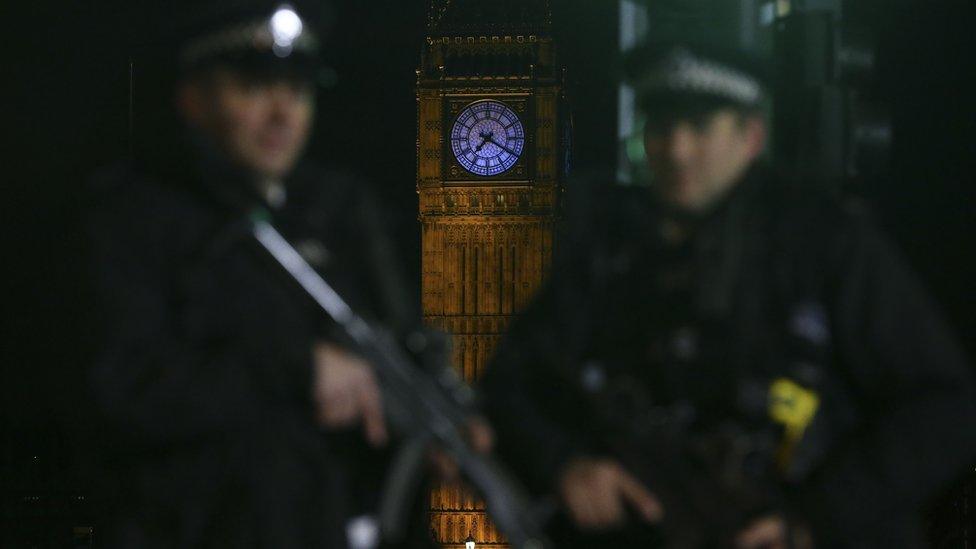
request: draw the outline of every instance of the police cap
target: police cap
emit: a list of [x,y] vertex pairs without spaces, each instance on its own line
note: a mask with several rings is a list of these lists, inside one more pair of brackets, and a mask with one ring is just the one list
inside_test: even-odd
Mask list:
[[322,14],[308,15],[293,2],[261,0],[224,0],[209,2],[192,10],[179,34],[177,63],[180,73],[188,74],[215,66],[227,66],[255,76],[313,79],[320,66],[320,39],[316,28],[321,22]]
[[638,107],[647,115],[664,114],[675,116],[688,115],[728,107],[744,110],[758,110],[764,103],[767,94],[768,82],[766,66],[759,57],[742,50],[698,43],[664,42],[649,42],[636,47],[625,54],[624,64],[626,80],[634,87]]

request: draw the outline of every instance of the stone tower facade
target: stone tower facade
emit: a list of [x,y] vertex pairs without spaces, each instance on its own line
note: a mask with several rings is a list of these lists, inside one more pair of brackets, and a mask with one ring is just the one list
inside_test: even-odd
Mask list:
[[[562,180],[567,168],[569,126],[563,93],[563,71],[558,67],[555,46],[550,35],[551,15],[549,0],[504,0],[492,2],[461,0],[430,0],[428,7],[428,34],[417,75],[418,133],[417,137],[419,216],[422,227],[422,304],[426,323],[452,334],[455,365],[469,382],[479,379],[512,316],[526,306],[543,281],[549,269]],[[430,523],[433,537],[444,547],[462,548],[469,535],[479,546],[505,547],[505,542],[487,518],[478,497],[457,485],[436,486],[430,493]]]

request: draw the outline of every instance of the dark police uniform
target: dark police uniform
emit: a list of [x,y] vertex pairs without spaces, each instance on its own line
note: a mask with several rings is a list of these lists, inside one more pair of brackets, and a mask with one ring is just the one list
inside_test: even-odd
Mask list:
[[[248,215],[260,210],[361,314],[401,326],[411,321],[377,213],[361,180],[303,162],[285,180],[286,200],[272,205],[257,193],[253,176],[233,168],[198,139],[188,137],[165,162],[134,162],[99,176],[90,221],[95,285],[103,328],[102,344],[90,376],[93,398],[106,429],[101,455],[114,489],[104,497],[106,530],[98,536],[107,546],[133,548],[209,547],[346,548],[347,519],[365,511],[382,476],[382,456],[367,448],[359,432],[324,432],[316,422],[312,399],[314,342],[327,340],[342,344],[323,315],[253,240]],[[244,55],[209,38],[189,53],[194,63],[216,51]]]
[[[931,302],[892,246],[858,210],[755,165],[709,214],[693,219],[664,210],[644,189],[596,189],[567,200],[569,222],[547,286],[511,328],[483,382],[488,414],[497,431],[499,452],[540,492],[555,491],[562,468],[574,457],[614,455],[662,496],[701,500],[701,507],[715,512],[696,527],[702,532],[693,546],[719,546],[752,518],[778,512],[809,528],[818,547],[915,547],[923,543],[916,514],[923,501],[976,457],[976,392],[968,363]],[[641,454],[621,452],[620,438],[638,448],[641,433],[676,432],[688,436],[650,441],[720,440],[708,434],[734,432],[728,440],[746,441],[749,459],[736,460],[735,445],[716,446],[717,450],[676,451],[677,460],[642,461]],[[656,546],[667,534],[668,497],[664,498],[665,529],[630,526],[604,534],[579,533],[568,521],[557,522],[552,535],[562,547]],[[731,472],[765,486],[763,498],[721,499],[723,475]],[[691,235],[678,243],[663,236],[669,218]],[[674,427],[670,432],[632,423],[659,421]],[[795,411],[807,404],[801,418],[783,417],[781,405]],[[727,510],[736,524],[721,523]],[[669,470],[647,470],[664,463]]]
[[[358,442],[356,433],[325,435],[316,425],[311,401],[313,341],[328,338],[329,329],[320,312],[263,257],[250,237],[244,204],[261,205],[256,197],[237,203],[243,182],[211,173],[174,179],[126,171],[115,176],[92,214],[95,280],[105,317],[104,343],[91,376],[96,401],[111,430],[110,467],[121,483],[112,503],[119,547],[265,546],[270,547],[344,547],[345,522],[355,510],[347,507],[356,473],[349,460],[368,463],[377,459]],[[288,203],[273,215],[273,221],[360,311],[388,314],[394,291],[384,279],[391,271],[375,216],[359,182],[345,175],[302,166],[288,183]]]

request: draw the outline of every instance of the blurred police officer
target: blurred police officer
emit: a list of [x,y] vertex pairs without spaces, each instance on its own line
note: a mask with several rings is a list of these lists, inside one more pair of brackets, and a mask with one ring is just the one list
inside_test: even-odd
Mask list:
[[[967,362],[931,302],[889,242],[856,210],[771,172],[760,160],[768,133],[762,110],[768,93],[761,64],[739,52],[693,44],[655,44],[634,51],[627,64],[646,123],[643,142],[652,181],[648,189],[600,189],[582,200],[568,199],[568,224],[548,285],[503,342],[483,386],[500,451],[540,490],[558,494],[568,520],[553,535],[569,546],[793,547],[914,547],[922,543],[916,514],[923,501],[976,456],[976,393]],[[606,433],[632,421],[645,423],[623,433],[681,432],[668,441],[700,441],[683,449],[656,448],[625,460]],[[740,477],[763,486],[766,497],[727,499],[743,505],[738,511],[720,503],[730,490],[724,479]],[[695,500],[698,524],[674,525],[684,511],[668,503]],[[610,415],[606,410],[625,401],[634,406]],[[713,489],[699,490],[704,479],[714,480]],[[728,512],[736,523],[720,525]],[[715,446],[707,441],[743,442]]]
[[91,220],[96,286],[105,328],[100,352],[90,378],[98,409],[111,433],[104,453],[118,489],[109,498],[107,545],[122,547],[345,547],[347,520],[360,513],[369,498],[358,494],[381,477],[375,450],[387,440],[382,400],[371,368],[348,350],[308,300],[279,273],[251,241],[247,215],[262,211],[361,313],[396,324],[408,321],[389,248],[362,182],[343,173],[322,169],[302,159],[315,114],[315,76],[320,69],[316,27],[293,6],[254,1],[195,5],[178,45],[175,105],[184,132],[173,142],[154,142],[165,153],[140,158],[101,176]]

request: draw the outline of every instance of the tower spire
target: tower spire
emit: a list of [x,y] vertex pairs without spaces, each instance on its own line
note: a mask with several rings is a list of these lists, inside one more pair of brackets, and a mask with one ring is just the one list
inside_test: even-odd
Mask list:
[[551,0],[495,0],[488,2],[481,0],[428,0],[428,32],[432,35],[467,35],[488,33],[495,35],[548,34],[551,27]]

